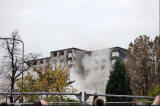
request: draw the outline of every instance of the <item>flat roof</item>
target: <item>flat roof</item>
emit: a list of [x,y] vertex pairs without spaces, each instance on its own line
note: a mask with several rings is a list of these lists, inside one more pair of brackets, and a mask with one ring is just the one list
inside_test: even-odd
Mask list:
[[[36,61],[44,59],[50,59],[50,57],[45,57],[44,58],[40,58],[33,60],[30,61]],[[27,62],[29,62],[28,60]]]
[[118,47],[113,47],[108,49],[114,50],[117,49],[121,49],[125,51],[127,51],[127,49],[123,48],[116,46]]
[[[72,48],[60,49],[61,50],[51,51],[51,53],[61,51],[72,49],[74,49],[87,52],[87,53],[96,52],[102,50],[106,50],[104,49],[97,50],[93,51],[90,51],[86,50],[73,47]],[[123,48],[116,46],[118,47],[105,48],[108,49],[112,49],[110,50],[119,49],[124,49],[122,50],[126,51],[128,50]],[[46,57],[42,58],[36,59],[36,61],[39,60],[45,59],[49,59],[51,57]],[[31,61],[32,61],[32,60],[31,59]]]
[[51,51],[51,53],[61,51],[72,49],[81,50],[79,51],[84,51],[88,52],[88,50],[81,49],[73,47],[72,48],[60,49],[61,50]]

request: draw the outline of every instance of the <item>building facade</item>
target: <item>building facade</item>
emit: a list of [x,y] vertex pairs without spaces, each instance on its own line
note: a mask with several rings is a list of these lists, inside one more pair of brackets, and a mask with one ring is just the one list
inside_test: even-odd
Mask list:
[[[92,56],[90,55],[101,52],[106,50],[110,50],[109,51],[110,54],[108,55],[110,59],[110,63],[108,64],[114,64],[115,60],[118,58],[119,58],[125,61],[125,60],[127,56],[127,50],[123,48],[117,47],[112,47],[114,48],[110,48],[101,50],[92,51],[84,50],[76,48],[69,48],[55,51],[51,51],[49,57],[37,59],[34,63],[33,67],[39,69],[45,70],[46,66],[49,64],[51,64],[52,68],[55,68],[59,66],[65,68],[70,68],[74,66],[76,66],[80,68],[82,71],[83,69],[83,67],[82,62],[84,58],[84,57],[88,56]],[[104,57],[106,58],[105,55]]]

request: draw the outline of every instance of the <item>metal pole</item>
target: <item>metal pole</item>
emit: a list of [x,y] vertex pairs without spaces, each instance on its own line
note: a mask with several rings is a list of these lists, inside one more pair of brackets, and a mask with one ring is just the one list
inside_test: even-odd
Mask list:
[[24,78],[23,74],[24,68],[24,42],[22,40],[16,39],[16,40],[21,42],[23,46],[22,49],[22,87],[23,89],[24,81],[23,83]]
[[6,95],[6,104],[7,102],[7,93]]
[[[22,90],[24,86],[24,77],[23,73],[24,69],[24,42],[21,40],[17,39],[18,42],[19,40],[22,44],[23,45],[22,50]],[[22,104],[23,102],[23,94],[22,96]]]

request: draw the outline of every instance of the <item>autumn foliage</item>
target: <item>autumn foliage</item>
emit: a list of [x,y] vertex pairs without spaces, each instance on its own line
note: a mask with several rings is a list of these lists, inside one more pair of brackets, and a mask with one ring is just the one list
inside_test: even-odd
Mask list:
[[[52,70],[50,66],[48,65],[45,70],[46,71],[38,70],[34,70],[34,73],[31,74],[30,72],[28,73],[27,74],[24,79],[24,87],[22,87],[22,83],[21,78],[18,82],[17,85],[21,90],[23,92],[58,92],[62,93],[71,92],[75,92],[76,90],[72,85],[72,83],[75,81],[71,81],[69,71],[68,69],[62,69],[64,70],[58,69]],[[59,97],[63,100],[64,98],[61,96]]]
[[126,63],[127,69],[131,78],[131,86],[132,90],[135,95],[148,95],[148,93],[158,82],[159,84],[160,72],[160,36],[156,36],[153,42],[149,37],[144,35],[145,36],[140,36],[135,39],[133,43],[130,43],[128,50],[128,57]]

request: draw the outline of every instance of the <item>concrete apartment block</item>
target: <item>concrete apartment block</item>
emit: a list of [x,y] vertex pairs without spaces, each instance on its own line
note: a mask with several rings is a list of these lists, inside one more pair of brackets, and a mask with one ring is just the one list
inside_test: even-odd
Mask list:
[[[51,51],[50,54],[50,56],[45,58],[41,58],[36,60],[33,67],[39,69],[45,70],[45,67],[50,63],[53,68],[58,67],[56,66],[60,66],[66,68],[70,68],[75,65],[79,67],[83,68],[81,64],[82,64],[83,57],[92,55],[93,53],[97,52],[97,53],[107,49],[93,51],[89,51],[76,48],[66,48],[68,49],[63,49],[55,51]],[[115,64],[114,63],[117,58],[120,58],[125,61],[125,59],[127,56],[127,50],[123,48],[118,47],[114,47],[112,48],[108,48],[110,51],[110,60],[111,64]]]

